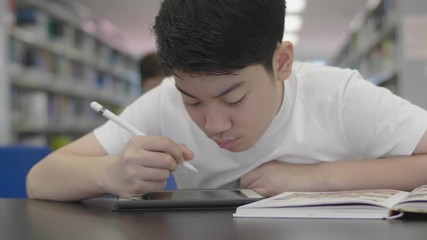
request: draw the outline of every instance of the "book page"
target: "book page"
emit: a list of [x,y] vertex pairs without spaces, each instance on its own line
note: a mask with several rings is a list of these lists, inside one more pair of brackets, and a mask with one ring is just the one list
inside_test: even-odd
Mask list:
[[423,185],[415,189],[411,192],[408,195],[408,196],[401,201],[392,208],[396,211],[404,212],[408,212],[427,213],[427,185]]
[[306,206],[349,204],[369,204],[389,208],[407,195],[409,193],[396,190],[380,189],[376,189],[374,190],[359,190],[347,191],[325,192],[286,192],[275,196],[252,204],[255,207],[283,207]]
[[411,201],[427,201],[427,185],[423,185],[418,187],[409,193],[408,197],[404,200],[404,202]]

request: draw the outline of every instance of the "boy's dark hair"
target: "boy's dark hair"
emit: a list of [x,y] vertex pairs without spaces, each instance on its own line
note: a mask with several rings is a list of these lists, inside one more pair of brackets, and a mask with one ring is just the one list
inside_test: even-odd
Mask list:
[[195,73],[219,75],[228,74],[251,65],[260,64],[268,71],[272,71],[272,59],[277,43],[281,42],[284,30],[285,0],[163,0],[153,28],[157,38],[157,45],[160,68],[169,76],[176,69],[189,73]]

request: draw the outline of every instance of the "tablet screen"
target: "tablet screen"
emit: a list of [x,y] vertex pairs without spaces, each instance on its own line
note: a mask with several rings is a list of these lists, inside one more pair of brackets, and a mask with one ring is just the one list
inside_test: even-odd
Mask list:
[[190,199],[194,200],[213,199],[234,199],[244,197],[248,197],[240,190],[214,190],[216,191],[208,190],[201,190],[197,191],[191,190],[188,191],[183,190],[179,191],[175,191],[153,192],[147,193],[142,195],[141,198],[144,200],[183,200]]
[[263,197],[253,190],[251,189],[189,189],[185,190],[164,190],[145,193],[137,197],[131,199],[119,198],[116,204],[116,209],[160,209],[183,208],[203,208],[234,207],[262,199]]

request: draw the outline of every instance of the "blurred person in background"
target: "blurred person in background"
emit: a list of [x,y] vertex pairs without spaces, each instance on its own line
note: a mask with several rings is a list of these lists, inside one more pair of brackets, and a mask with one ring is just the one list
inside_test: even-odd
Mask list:
[[166,76],[160,72],[162,71],[159,71],[159,67],[157,54],[156,52],[152,52],[145,55],[140,59],[139,64],[140,73],[141,79],[141,87],[142,93],[144,93],[150,90],[160,84],[161,82],[165,77]]

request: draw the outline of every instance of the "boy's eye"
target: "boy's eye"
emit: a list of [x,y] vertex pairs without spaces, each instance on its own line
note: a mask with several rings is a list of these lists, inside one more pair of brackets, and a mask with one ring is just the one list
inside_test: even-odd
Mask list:
[[245,97],[244,95],[243,97],[236,101],[232,102],[225,102],[229,105],[236,105],[242,102]]
[[201,102],[198,100],[194,98],[186,97],[188,96],[183,95],[183,103],[188,106],[196,106],[200,104]]
[[200,102],[184,102],[185,105],[192,106],[196,106],[200,104]]

